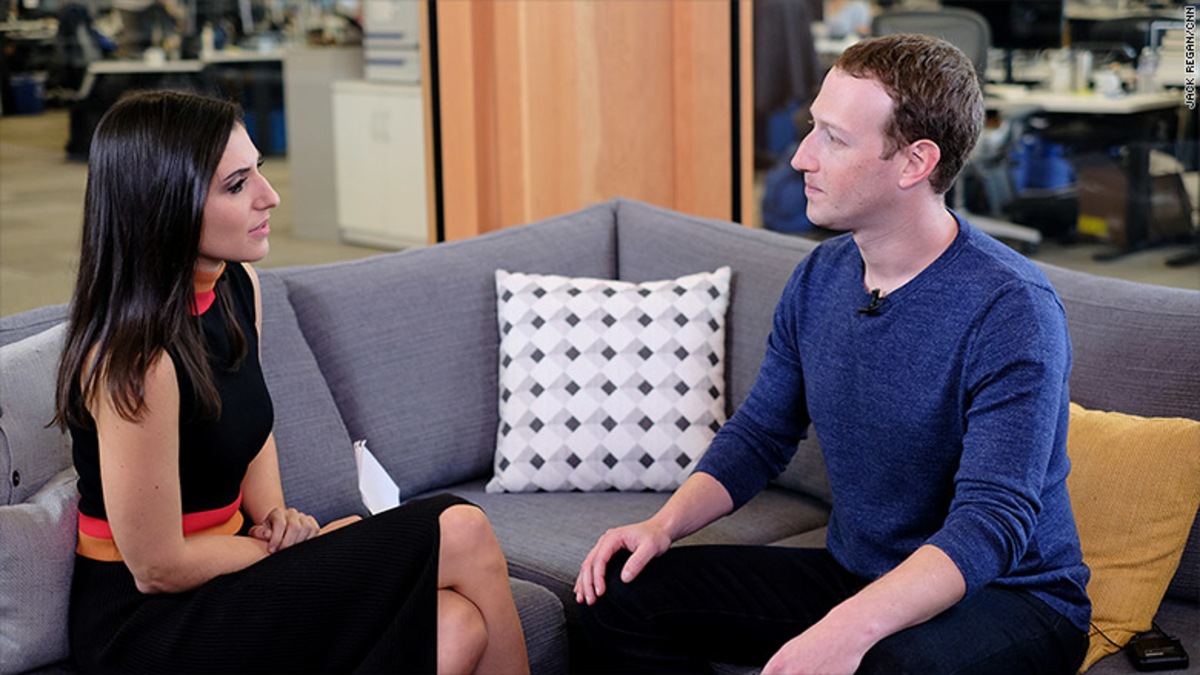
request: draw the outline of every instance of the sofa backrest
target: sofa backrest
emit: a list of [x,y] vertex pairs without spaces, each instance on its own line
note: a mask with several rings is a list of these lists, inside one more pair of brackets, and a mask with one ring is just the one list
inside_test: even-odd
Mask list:
[[[616,257],[613,204],[605,203],[541,223],[514,227],[467,240],[345,263],[279,271],[298,320],[352,440],[363,440],[407,496],[491,474],[498,420],[498,337],[494,270],[614,278]],[[324,450],[309,447],[298,462],[320,464]]]
[[616,199],[618,279],[633,282],[666,279],[728,265],[732,268],[731,301],[727,312],[726,353],[726,400],[731,412],[744,400],[753,384],[763,357],[775,307],[786,283],[799,262],[816,247],[816,243],[807,239],[686,215],[626,199]]
[[56,427],[45,426],[53,419],[56,378],[64,342],[65,326],[61,320],[49,327],[5,345],[0,350],[0,506],[24,503],[52,478],[71,464],[70,437]]
[[1084,407],[1144,416],[1177,416],[1200,421],[1200,291],[1144,284],[1093,275],[1040,263],[1065,307],[1074,356],[1070,385],[1071,399]]
[[0,346],[16,342],[30,336],[34,335],[65,321],[67,314],[67,303],[41,307],[9,316],[0,317]]
[[[493,274],[496,269],[647,281],[731,265],[734,279],[727,325],[726,399],[731,411],[748,395],[763,355],[773,309],[791,271],[816,245],[808,240],[684,215],[637,202],[619,199],[540,223],[516,227],[469,240],[347,263],[260,271],[263,287],[263,369],[274,399],[281,470],[289,502],[323,520],[363,510],[358,494],[351,441],[364,438],[407,496],[490,474],[497,422],[498,341]],[[1072,399],[1086,407],[1149,416],[1180,416],[1200,420],[1200,293],[1095,276],[1042,264],[1065,306],[1075,355],[1071,384]],[[40,433],[52,409],[51,389],[34,398],[11,361],[0,379],[0,422],[4,445],[0,460],[3,503],[18,503],[71,461],[61,436]],[[14,357],[47,369],[39,381],[52,382],[56,358],[46,357],[45,345],[62,336],[44,332],[65,320],[65,304],[0,318],[0,346],[32,338]],[[780,484],[822,499],[831,499],[816,438],[804,441]],[[1200,596],[1200,522],[1197,518],[1169,595],[1194,600]],[[45,407],[37,434],[23,436],[25,407]],[[14,487],[14,467],[23,483]]]
[[[1087,408],[1151,417],[1183,417],[1200,421],[1200,292],[1113,279],[1041,264],[1065,308],[1074,357],[1070,382],[1071,400]],[[1167,593],[1168,597],[1200,603],[1200,513],[1194,521],[1181,561]]]
[[358,488],[352,441],[338,411],[329,387],[301,330],[284,282],[279,273],[273,270],[259,270],[263,305],[261,355],[264,377],[271,395],[275,414],[274,435],[278,451],[281,477],[288,505],[314,516],[322,523],[350,514],[366,515]]

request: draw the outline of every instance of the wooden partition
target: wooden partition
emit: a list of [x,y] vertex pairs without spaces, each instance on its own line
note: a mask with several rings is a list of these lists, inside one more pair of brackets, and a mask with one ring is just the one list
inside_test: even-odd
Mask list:
[[435,1],[437,84],[443,237],[454,240],[571,211],[616,196],[625,196],[706,217],[747,222],[752,211],[751,0],[527,0],[496,2]]

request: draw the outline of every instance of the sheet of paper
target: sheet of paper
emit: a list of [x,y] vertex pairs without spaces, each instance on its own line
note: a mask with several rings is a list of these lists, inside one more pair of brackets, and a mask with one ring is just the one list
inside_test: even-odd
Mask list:
[[398,506],[400,502],[400,489],[390,476],[367,447],[365,440],[358,440],[353,446],[358,475],[358,484],[363,503],[371,514],[375,514]]

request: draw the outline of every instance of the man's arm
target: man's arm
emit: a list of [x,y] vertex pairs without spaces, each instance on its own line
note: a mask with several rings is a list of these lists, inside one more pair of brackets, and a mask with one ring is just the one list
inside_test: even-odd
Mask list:
[[965,595],[966,583],[955,563],[941,549],[925,544],[897,567],[830,611],[823,619],[782,647],[766,665],[762,674],[789,673],[851,673],[856,670],[866,652],[881,640],[903,629],[926,622],[961,600]]
[[607,531],[584,560],[575,587],[576,601],[592,605],[605,591],[605,571],[610,558],[621,549],[632,553],[622,570],[621,577],[624,582],[631,582],[644,568],[649,561],[665,552],[673,541],[688,535],[732,511],[733,500],[721,483],[706,473],[697,472],[692,474],[655,515],[646,521]]

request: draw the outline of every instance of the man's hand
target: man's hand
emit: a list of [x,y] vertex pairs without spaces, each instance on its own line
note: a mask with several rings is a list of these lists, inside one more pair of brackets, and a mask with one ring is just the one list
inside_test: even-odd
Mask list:
[[771,658],[763,669],[762,675],[800,675],[804,674],[829,675],[851,674],[856,671],[869,646],[860,646],[856,640],[824,620],[814,625],[807,631],[789,641]]
[[609,561],[615,553],[621,550],[628,550],[632,554],[621,571],[621,578],[626,583],[631,582],[644,568],[649,561],[665,552],[671,544],[671,539],[667,532],[652,520],[609,530],[602,536],[583,562],[574,589],[577,602],[592,605],[605,591],[605,571]]
[[898,566],[831,610],[827,615],[799,636],[786,643],[771,659],[763,670],[763,675],[776,675],[782,673],[851,673],[856,670],[865,654],[881,640],[899,631],[928,621],[963,598],[966,590],[965,580],[954,562],[941,549],[928,544],[921,547]]
[[249,529],[248,536],[267,542],[269,553],[274,553],[316,536],[321,532],[316,519],[293,508],[276,508],[271,510],[263,520]]

